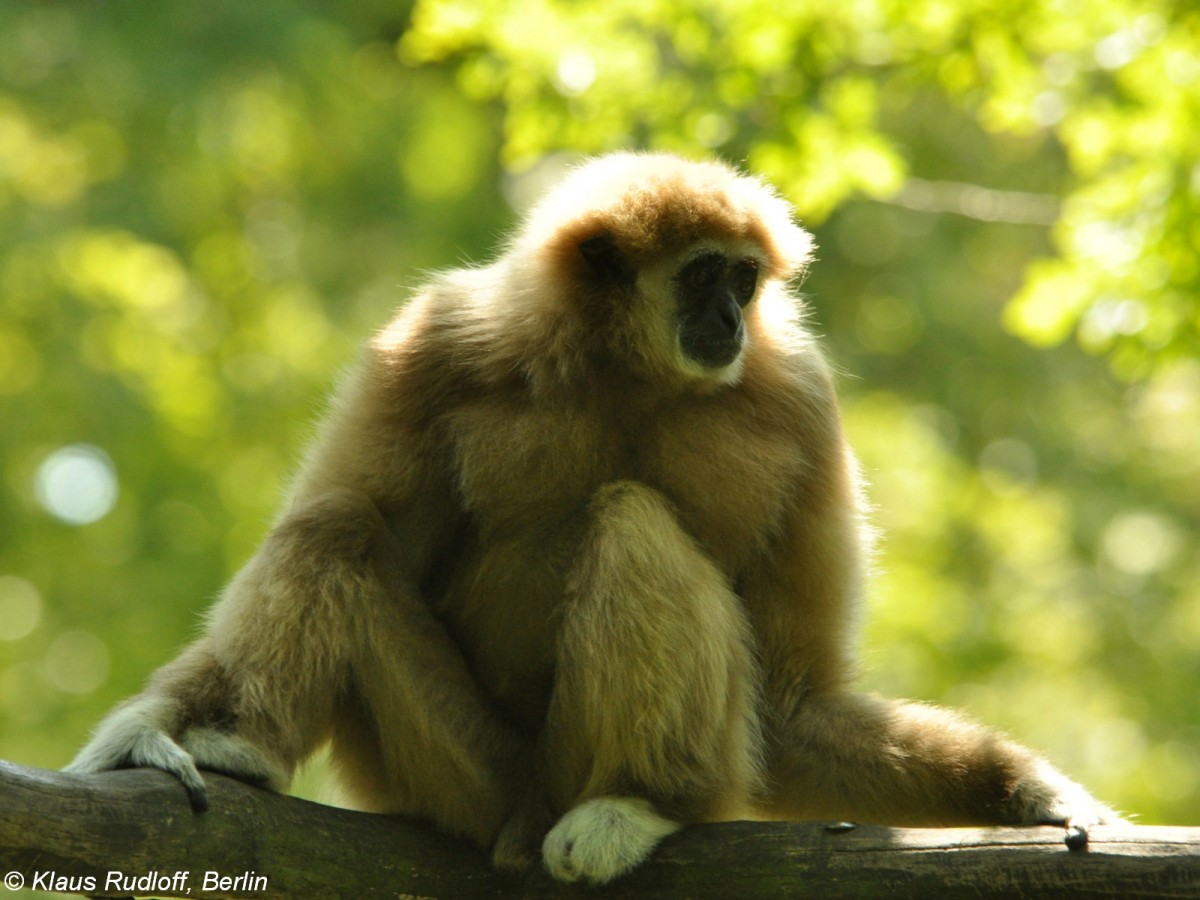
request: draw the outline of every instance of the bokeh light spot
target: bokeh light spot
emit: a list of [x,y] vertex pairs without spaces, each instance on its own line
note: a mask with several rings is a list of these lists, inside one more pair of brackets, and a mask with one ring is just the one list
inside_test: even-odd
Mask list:
[[71,525],[86,525],[100,520],[112,510],[118,497],[118,482],[115,468],[109,456],[98,448],[90,445],[79,444],[60,448],[48,455],[37,470],[34,484],[35,494],[40,504],[55,517]]
[[0,640],[13,641],[19,640],[32,633],[39,623],[42,615],[42,599],[34,585],[25,579],[14,576],[0,576]]
[[1109,563],[1122,572],[1132,575],[1148,575],[1168,566],[1183,548],[1184,542],[1178,527],[1169,519],[1153,512],[1136,510],[1124,512],[1114,517],[1105,530],[1101,542],[1103,554]]
[[98,637],[88,631],[65,631],[56,637],[48,647],[44,659],[44,670],[47,678],[52,685],[62,691],[75,694],[88,694],[100,687],[108,677],[110,665],[108,649]]

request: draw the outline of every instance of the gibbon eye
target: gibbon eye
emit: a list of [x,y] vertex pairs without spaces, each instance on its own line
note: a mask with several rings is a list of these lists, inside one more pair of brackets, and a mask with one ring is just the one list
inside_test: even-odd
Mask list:
[[689,287],[696,289],[707,289],[715,287],[720,277],[720,258],[715,256],[704,256],[694,261],[687,267],[686,276],[686,282]]
[[758,262],[750,257],[740,261],[734,266],[731,279],[733,289],[740,305],[745,305],[753,296],[757,287],[758,271]]

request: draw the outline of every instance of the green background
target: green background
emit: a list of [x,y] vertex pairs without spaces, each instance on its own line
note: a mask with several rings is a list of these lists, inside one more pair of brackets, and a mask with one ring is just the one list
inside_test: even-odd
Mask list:
[[196,633],[202,611],[261,538],[331,385],[365,339],[429,270],[487,258],[538,187],[584,152],[644,146],[728,158],[764,175],[792,200],[821,247],[804,291],[839,372],[849,431],[867,469],[883,541],[863,637],[863,682],[875,690],[954,705],[1040,749],[1107,801],[1147,822],[1200,823],[1200,14],[1184,0],[854,0],[786,3],[751,0],[587,0],[583,2],[0,2],[0,757],[48,768],[65,764],[98,718]]

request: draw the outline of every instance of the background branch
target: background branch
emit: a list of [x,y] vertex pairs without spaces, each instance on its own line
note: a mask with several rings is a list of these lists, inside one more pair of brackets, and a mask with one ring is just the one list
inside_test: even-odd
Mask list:
[[[835,898],[972,896],[979,897],[1200,897],[1200,828],[1120,826],[1096,829],[1086,852],[1068,852],[1056,828],[901,829],[866,826],[841,831],[816,823],[732,823],[689,827],[666,841],[648,865],[604,890],[556,884],[539,870],[520,877],[493,870],[485,852],[410,820],[348,811],[262,791],[221,776],[206,774],[212,803],[207,813],[193,814],[181,785],[163,773],[141,769],[81,777],[0,762],[0,871],[21,875],[26,887],[54,888],[53,879],[94,879],[93,895],[103,895],[110,871],[132,878],[156,875],[159,883],[145,893],[173,897],[532,897],[776,897],[797,894]],[[228,879],[224,887],[204,888],[206,871]]]

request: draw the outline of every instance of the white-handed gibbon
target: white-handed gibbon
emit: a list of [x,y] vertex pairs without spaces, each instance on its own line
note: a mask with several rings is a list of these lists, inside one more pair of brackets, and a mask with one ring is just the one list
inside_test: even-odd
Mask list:
[[296,766],[325,743],[352,806],[420,816],[492,848],[497,864],[518,867],[538,853],[557,879],[605,882],[634,866],[681,824],[743,817],[846,820],[902,825],[1055,823],[1085,828],[1115,816],[1033,752],[938,708],[854,693],[851,646],[868,545],[856,465],[844,437],[829,369],[787,286],[810,260],[811,241],[786,203],[760,181],[724,166],[653,154],[615,154],[579,166],[535,208],[496,262],[435,277],[367,347],[362,362],[342,388],[270,534],[210,613],[205,634],[106,719],[70,769],[86,772],[141,765],[179,777],[198,809],[206,805],[202,768],[284,790]]

